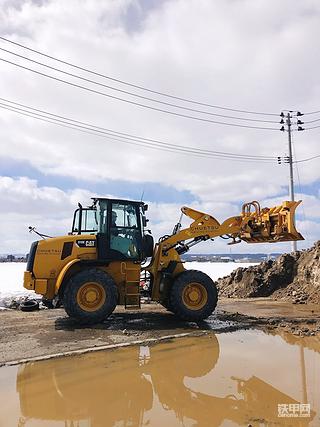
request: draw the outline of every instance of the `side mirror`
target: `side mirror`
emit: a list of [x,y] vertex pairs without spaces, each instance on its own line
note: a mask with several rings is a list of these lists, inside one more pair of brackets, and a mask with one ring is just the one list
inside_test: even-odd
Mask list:
[[142,218],[143,227],[145,228],[146,227],[149,220],[143,215]]
[[149,234],[145,235],[144,235],[142,239],[142,247],[143,257],[145,258],[152,257],[153,255],[154,241],[153,236],[152,236]]

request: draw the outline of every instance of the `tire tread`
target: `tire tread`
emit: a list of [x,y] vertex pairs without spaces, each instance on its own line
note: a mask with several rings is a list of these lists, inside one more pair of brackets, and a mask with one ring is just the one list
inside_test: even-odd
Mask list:
[[[211,315],[217,305],[218,297],[218,293],[215,284],[209,276],[201,271],[195,270],[186,270],[177,277],[173,283],[170,294],[170,305],[174,313],[183,320],[192,321],[200,321],[205,319]],[[191,310],[184,306],[182,299],[182,292],[184,287],[191,282],[197,282],[202,284],[206,288],[208,295],[208,300],[205,306],[199,310]]]
[[[63,305],[66,312],[70,317],[75,319],[82,324],[93,324],[102,322],[105,319],[111,314],[117,305],[118,293],[117,287],[111,276],[102,270],[97,268],[92,268],[81,271],[70,278],[63,295]],[[103,285],[107,296],[105,303],[100,309],[94,312],[86,312],[78,306],[76,297],[77,291],[84,283],[90,281],[94,281]]]

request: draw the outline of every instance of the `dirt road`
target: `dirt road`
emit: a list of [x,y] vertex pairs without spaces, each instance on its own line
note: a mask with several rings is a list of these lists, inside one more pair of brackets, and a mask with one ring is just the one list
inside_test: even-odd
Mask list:
[[202,331],[224,332],[250,328],[277,329],[289,331],[298,336],[310,335],[320,337],[320,305],[295,305],[263,298],[238,300],[222,299],[215,313],[205,322],[195,323],[181,321],[158,304],[145,304],[141,311],[125,311],[121,306],[102,324],[91,327],[80,326],[67,317],[63,309],[45,310],[28,313],[12,310],[0,311],[0,365],[7,362],[60,353],[75,350],[136,341],[184,333],[198,333]]

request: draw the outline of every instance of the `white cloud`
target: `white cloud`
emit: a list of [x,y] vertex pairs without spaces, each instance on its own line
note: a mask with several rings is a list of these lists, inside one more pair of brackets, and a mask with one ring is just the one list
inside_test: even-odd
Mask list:
[[[54,187],[40,187],[36,181],[24,177],[15,179],[8,177],[0,177],[0,198],[3,202],[0,218],[2,229],[2,242],[0,253],[26,253],[29,249],[31,242],[39,238],[28,232],[28,225],[34,226],[42,233],[52,236],[67,234],[71,229],[72,217],[79,201],[85,206],[90,205],[92,195],[87,190],[77,189],[70,191],[63,191]],[[148,216],[150,220],[149,224],[156,242],[160,236],[171,233],[181,214],[180,205],[171,203],[154,203],[148,202],[149,206]],[[240,245],[229,247],[225,241],[217,238],[213,244],[211,241],[200,244],[194,248],[194,252],[213,253],[229,252],[231,247],[233,253],[246,252],[280,252],[289,250],[289,245],[285,243],[268,245],[248,245],[244,243]],[[235,203],[196,202],[191,204],[194,209],[213,215],[221,223],[227,218],[240,214],[239,209]],[[308,240],[299,244],[301,248],[313,244],[320,232],[320,224],[315,221],[309,220],[305,221],[297,221],[297,228]],[[182,228],[188,227],[192,220],[183,215]],[[270,201],[266,205],[271,206],[279,201]]]
[[67,192],[54,187],[40,187],[35,180],[24,177],[14,179],[10,177],[0,177],[0,199],[2,203],[0,218],[2,234],[2,239],[0,253],[26,253],[29,249],[30,243],[39,237],[29,233],[28,226],[35,226],[38,231],[51,236],[67,234],[71,230],[72,215],[78,201],[85,203],[90,203],[91,194],[84,190],[79,189]]

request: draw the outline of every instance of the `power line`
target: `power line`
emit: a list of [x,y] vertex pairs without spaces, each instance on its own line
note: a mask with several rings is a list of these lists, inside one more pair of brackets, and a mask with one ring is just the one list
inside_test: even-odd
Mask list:
[[[155,139],[147,138],[127,133],[121,132],[98,126],[94,125],[81,121],[73,119],[63,116],[51,113],[44,110],[38,109],[16,102],[5,99],[0,97],[0,101],[3,101],[7,103],[16,105],[23,108],[35,111],[37,113],[41,113],[45,115],[71,122],[104,131],[112,134],[116,134],[121,136],[125,138],[128,137],[131,139],[141,140],[158,144],[165,145],[177,148],[182,148],[191,149],[205,153],[232,156],[248,158],[274,160],[278,158],[276,156],[246,155],[235,153],[226,152],[210,150],[200,149],[197,147],[192,147],[181,145],[169,143],[161,141]],[[6,104],[0,102],[0,104],[6,106]],[[21,110],[26,112],[28,110]]]
[[315,119],[310,121],[306,121],[303,123],[307,124],[316,122],[320,120],[320,118]]
[[151,110],[158,111],[168,114],[181,117],[188,118],[194,120],[205,122],[218,124],[235,127],[256,129],[273,130],[278,131],[279,129],[275,128],[243,125],[232,123],[223,122],[192,116],[158,108],[127,100],[108,94],[74,83],[52,76],[21,65],[5,59],[0,58],[1,61],[5,62],[20,68],[36,73],[36,74],[44,76],[53,80],[61,82],[74,87],[80,88],[84,90],[110,98],[122,101],[131,104],[143,107]]
[[[35,113],[28,111],[12,106],[8,106],[0,102],[0,107],[30,117],[39,119],[45,121],[50,120],[50,123],[61,125],[65,127],[71,127],[74,129],[88,130],[114,138],[123,142],[134,141],[154,147],[175,150],[179,152],[184,151],[189,152],[193,154],[200,154],[206,156],[215,156],[220,158],[220,154],[215,152],[210,153],[208,150],[197,150],[192,147],[176,146],[174,144],[160,143],[161,145],[151,144],[147,142],[132,138],[128,138],[120,135],[112,134],[99,130],[104,128],[95,129],[94,127],[90,128],[90,125],[84,126],[80,126],[74,123],[71,123],[67,121],[60,120]],[[241,155],[232,154],[226,155],[221,154],[221,157],[240,159],[242,158]],[[254,159],[249,156],[242,159],[246,160],[256,160],[269,161],[273,159]]]
[[320,127],[320,125],[315,126],[306,128],[304,129],[306,130],[310,130],[315,129]]
[[315,111],[304,113],[304,115],[310,115],[320,113],[320,110],[316,110],[318,111]]
[[158,91],[147,88],[136,84],[130,83],[126,81],[115,78],[109,76],[69,62],[62,60],[39,51],[26,46],[3,37],[0,37],[0,39],[4,41],[20,47],[27,50],[38,54],[45,57],[85,72],[128,86],[155,94],[189,103],[217,109],[236,112],[248,114],[259,115],[274,116],[278,116],[278,114],[274,113],[261,112],[224,107],[202,102],[189,99]]
[[300,160],[297,160],[293,162],[295,163],[299,163],[309,161],[320,157],[320,155],[314,155],[316,156],[312,156],[312,157]]
[[[222,160],[236,161],[243,162],[256,162],[257,159],[245,158],[238,158],[230,156],[219,157],[218,155],[213,155],[211,156],[207,154],[194,152],[190,150],[186,150],[182,149],[180,150],[168,147],[161,147],[141,142],[142,143],[133,142],[126,140],[121,139],[121,137],[117,137],[117,135],[107,136],[109,134],[104,134],[103,132],[92,129],[93,130],[85,130],[80,128],[82,127],[75,125],[68,125],[54,121],[54,119],[45,119],[38,116],[32,115],[32,113],[27,114],[21,111],[17,111],[0,105],[0,108],[2,108],[22,115],[53,124],[67,128],[73,129],[81,132],[105,138],[113,142],[114,141],[142,147],[147,148],[163,151],[175,152],[175,153],[191,155],[194,157],[211,158]],[[266,159],[258,159],[261,163],[270,163],[270,160]]]
[[224,118],[239,120],[244,121],[256,122],[269,123],[277,124],[279,122],[272,120],[267,120],[255,119],[233,116],[224,115],[196,109],[186,107],[179,105],[166,102],[152,98],[133,93],[125,90],[120,89],[80,76],[60,69],[24,56],[0,47],[0,50],[41,66],[45,67],[58,72],[81,80],[99,86],[131,96],[156,103],[171,107],[202,114]]
[[216,158],[222,160],[229,160],[249,162],[252,161],[266,162],[275,161],[275,159],[262,158],[258,158],[230,153],[229,154],[216,152],[211,152],[208,150],[201,150],[190,147],[180,146],[167,143],[153,143],[137,139],[127,137],[115,134],[111,134],[107,131],[99,130],[104,128],[90,127],[92,125],[81,126],[75,123],[74,124],[70,118],[70,122],[54,118],[29,111],[13,106],[0,103],[0,108],[7,110],[26,116],[61,126],[79,130],[83,132],[92,134],[103,137],[110,140],[128,144],[141,146],[149,148],[157,149],[185,154],[189,154],[196,156],[211,158]]

